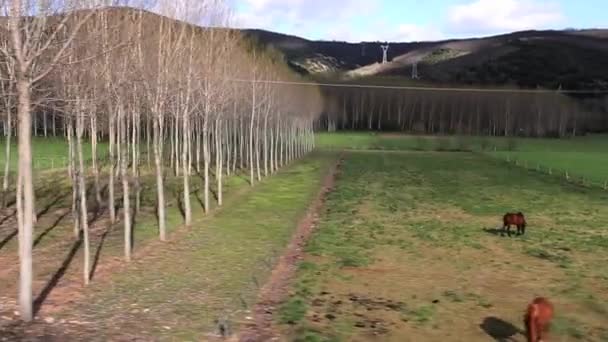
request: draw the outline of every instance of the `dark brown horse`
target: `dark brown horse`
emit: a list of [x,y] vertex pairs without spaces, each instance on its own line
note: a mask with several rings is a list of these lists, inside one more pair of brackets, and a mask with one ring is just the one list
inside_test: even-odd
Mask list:
[[521,235],[525,234],[526,222],[524,215],[520,212],[516,213],[508,213],[503,216],[503,235],[505,230],[510,237],[511,233],[510,231],[511,225],[515,225],[517,228],[517,235]]
[[549,329],[551,320],[552,320],[554,312],[553,306],[548,299],[541,297],[536,297],[528,306],[524,318],[524,322],[526,329],[527,342],[537,342],[546,341],[544,338]]

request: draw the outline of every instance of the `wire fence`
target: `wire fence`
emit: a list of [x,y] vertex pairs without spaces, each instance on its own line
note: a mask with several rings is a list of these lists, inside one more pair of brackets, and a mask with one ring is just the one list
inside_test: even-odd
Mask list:
[[500,160],[510,165],[548,176],[577,185],[590,188],[599,188],[608,191],[608,178],[602,181],[581,175],[575,171],[551,166],[544,165],[539,162],[533,162],[525,159],[517,158],[517,156],[508,155],[505,157],[485,153],[483,154],[491,158]]

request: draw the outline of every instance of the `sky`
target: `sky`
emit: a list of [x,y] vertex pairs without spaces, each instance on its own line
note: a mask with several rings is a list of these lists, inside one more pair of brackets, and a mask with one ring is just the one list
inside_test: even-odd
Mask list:
[[529,29],[608,28],[608,0],[603,0],[232,0],[232,26],[244,28],[257,28],[295,35],[310,39],[341,40],[353,42],[368,41],[420,41],[485,36]]

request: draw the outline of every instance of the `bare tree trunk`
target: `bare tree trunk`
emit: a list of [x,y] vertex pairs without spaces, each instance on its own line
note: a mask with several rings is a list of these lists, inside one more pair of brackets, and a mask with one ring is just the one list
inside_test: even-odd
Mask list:
[[208,213],[210,209],[209,193],[210,189],[209,180],[210,156],[209,138],[208,125],[209,117],[208,119],[209,112],[205,110],[205,116],[203,126],[203,137],[202,135],[203,143],[203,157],[204,179],[204,192],[203,196],[204,208],[205,213]]
[[[175,122],[173,135],[174,141],[174,152],[173,152],[175,156],[174,159],[175,160],[174,173],[177,176],[179,176],[180,163],[179,152],[179,147],[180,149],[179,142],[179,118],[177,115],[175,118]],[[185,132],[182,133],[185,134]]]
[[46,137],[48,136],[47,131],[48,133],[47,116],[47,111],[44,111],[43,114],[43,128],[44,136]]
[[264,169],[264,177],[267,177],[269,173],[269,155],[268,150],[269,146],[268,137],[268,117],[270,110],[270,106],[268,106],[264,117],[263,138],[263,147]]
[[151,127],[150,121],[151,121],[147,116],[146,118],[146,150],[147,168],[150,169],[151,167],[151,148],[150,150],[151,142]]
[[242,145],[242,141],[240,140],[239,135],[238,126],[236,122],[233,122],[232,129],[232,173],[236,173],[236,165],[238,157],[237,153],[238,153],[239,144],[240,145]]
[[221,141],[222,136],[221,133],[221,121],[218,117],[215,124],[215,132],[214,137],[215,135],[216,149],[216,176],[217,186],[218,206],[222,206],[223,204],[222,174],[223,172],[222,168],[223,166],[222,149],[223,149]]
[[249,158],[250,180],[250,185],[253,186],[254,184],[254,162],[253,158],[254,148],[254,136],[253,132],[254,128],[257,100],[256,95],[256,87],[254,83],[252,86],[252,100],[251,117],[249,131]]
[[255,138],[255,149],[256,163],[257,177],[258,183],[262,179],[261,175],[260,158],[261,151],[260,150],[260,142],[261,140],[259,136],[261,131],[260,126],[260,118],[259,115],[256,123]]
[[[128,149],[124,145],[120,150],[121,156],[120,169],[123,193],[123,208],[124,230],[124,253],[126,262],[131,260],[132,239],[131,216],[129,182],[127,168],[127,157]],[[126,146],[127,138],[126,125],[128,120],[124,108],[120,108],[119,121],[119,141]]]
[[139,213],[140,211],[141,189],[139,177],[140,175],[140,140],[140,124],[141,124],[139,116],[136,108],[132,114],[132,141],[131,145],[132,151],[132,174],[134,182],[135,192],[135,213]]
[[84,256],[83,267],[83,277],[85,285],[88,285],[90,280],[90,253],[88,221],[87,200],[85,178],[84,172],[85,173],[82,143],[82,137],[84,129],[84,115],[83,110],[79,109],[80,114],[77,120],[77,135],[76,144],[79,164],[78,177],[78,181],[80,192],[80,197],[79,201],[80,205],[80,219],[81,229],[83,233]]
[[274,127],[275,135],[275,141],[274,146],[275,144],[274,150],[275,150],[274,154],[275,162],[274,161],[275,168],[275,172],[278,171],[281,166],[279,160],[280,156],[280,152],[279,150],[280,144],[279,140],[280,136],[279,137],[281,127],[280,126],[280,115],[278,115],[275,124],[275,129]]
[[153,141],[154,157],[156,173],[157,195],[157,209],[159,232],[159,237],[161,241],[166,241],[166,229],[165,208],[165,204],[163,175],[162,152],[162,142],[161,137],[163,129],[162,117],[158,109],[155,114],[154,124]]
[[94,112],[90,114],[91,135],[90,137],[91,141],[92,157],[91,155],[92,161],[92,165],[94,177],[95,196],[96,202],[98,206],[102,204],[101,191],[99,181],[99,171],[97,163],[97,119]]
[[115,157],[114,153],[115,149],[116,129],[116,115],[113,113],[109,113],[109,125],[108,129],[109,135],[109,153],[108,190],[108,206],[110,218],[110,221],[113,225],[116,221],[115,196]]
[[[18,107],[19,129],[18,139],[19,150],[19,175],[23,189],[23,201],[18,208],[21,212],[22,220],[19,225],[19,249],[20,271],[19,301],[20,315],[23,320],[29,323],[33,318],[32,283],[33,277],[32,252],[34,220],[33,214],[34,210],[34,193],[32,171],[32,147],[31,143],[32,139],[31,104],[31,91],[29,81],[17,78]],[[20,77],[25,77],[25,75],[20,75]]]
[[230,126],[231,120],[227,120],[227,121],[224,127],[223,137],[224,137],[223,143],[223,147],[224,147],[223,151],[225,151],[225,159],[224,157],[225,163],[226,175],[229,176],[231,175],[232,155],[231,156],[232,148],[232,139],[230,133]]
[[9,176],[11,156],[11,147],[12,125],[12,110],[9,103],[7,110],[7,119],[6,121],[7,125],[6,129],[5,150],[5,164],[3,182],[3,201],[2,206],[6,208],[8,194],[9,180]]
[[280,158],[280,166],[282,167],[285,165],[286,161],[285,141],[285,128],[282,124],[279,128],[280,146],[280,154],[279,152]]
[[240,147],[239,149],[240,153],[239,154],[239,166],[242,171],[244,168],[245,154],[244,150],[245,146],[245,133],[244,122],[243,117],[239,118],[239,127],[240,125],[239,132],[239,143]]
[[201,161],[201,139],[200,124],[200,120],[195,120],[195,130],[194,128],[195,134],[195,138],[196,158],[196,172],[200,174],[201,168],[200,169]]
[[[122,114],[119,114],[118,118],[116,124],[117,125],[115,145],[117,161],[117,166],[115,172],[115,177],[118,177],[120,175],[122,162],[123,158],[123,142],[121,139],[121,132],[120,130],[122,126],[121,117]],[[118,110],[119,113],[124,109],[120,108]]]
[[190,170],[190,166],[188,158],[189,146],[190,134],[188,122],[189,122],[189,118],[187,117],[187,113],[184,112],[182,119],[182,157],[183,187],[184,195],[183,193],[184,206],[185,226],[191,226],[192,216],[190,198],[189,176]]
[[32,113],[33,119],[33,128],[34,136],[38,137],[38,115],[37,117],[36,113]]
[[169,123],[167,127],[170,145],[169,156],[170,154],[170,167],[173,171],[175,174],[175,155],[174,150],[175,152],[175,140],[173,137],[174,133],[173,135],[174,130],[173,130],[171,125],[170,118],[169,119]]
[[274,127],[271,123],[269,135],[270,135],[269,153],[270,167],[270,173],[273,174],[276,170],[274,155],[274,147],[275,143],[274,138]]
[[70,118],[67,124],[67,135],[69,152],[68,169],[69,167],[72,183],[72,200],[71,211],[74,225],[73,230],[74,238],[77,239],[80,237],[80,230],[78,206],[79,194],[79,182],[76,167],[75,161],[76,155],[76,151],[73,134],[74,134],[72,119]]

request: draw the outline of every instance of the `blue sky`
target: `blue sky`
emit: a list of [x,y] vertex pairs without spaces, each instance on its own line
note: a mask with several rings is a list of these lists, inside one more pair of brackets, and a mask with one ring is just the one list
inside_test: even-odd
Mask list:
[[233,22],[236,27],[260,28],[297,35],[312,39],[359,41],[364,40],[415,41],[490,35],[526,29],[548,29],[608,27],[608,0],[231,0],[233,9]]

